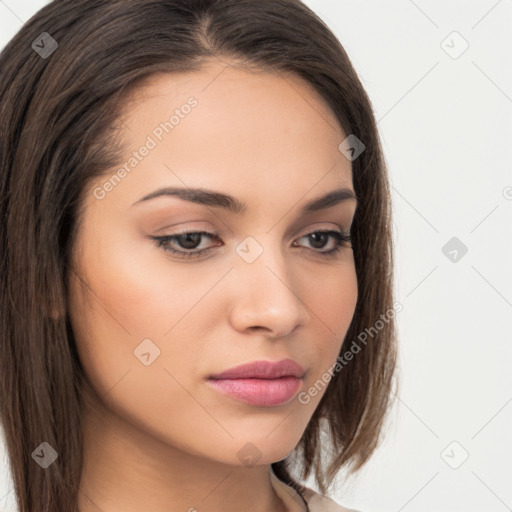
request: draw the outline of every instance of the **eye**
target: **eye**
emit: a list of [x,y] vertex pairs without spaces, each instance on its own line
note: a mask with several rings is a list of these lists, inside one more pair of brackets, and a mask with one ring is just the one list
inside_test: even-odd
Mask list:
[[335,257],[342,249],[350,247],[351,237],[349,232],[345,232],[333,230],[317,230],[301,237],[302,238],[309,238],[312,242],[313,248],[325,248],[325,240],[333,239],[334,247],[329,250],[319,252],[320,255],[328,257]]
[[[185,258],[198,257],[213,249],[213,247],[209,247],[193,251],[195,252],[186,252],[197,248],[202,237],[206,237],[212,239],[218,238],[217,234],[204,231],[191,231],[173,235],[171,235],[152,237],[158,247],[164,250]],[[180,250],[173,247],[173,242],[179,244],[184,250]]]
[[[176,255],[181,258],[192,258],[199,257],[214,249],[215,245],[197,250],[203,237],[213,240],[220,240],[219,234],[202,231],[187,231],[173,235],[159,236],[151,237],[154,241],[157,247]],[[313,247],[312,251],[326,257],[335,257],[343,248],[350,248],[351,237],[349,232],[333,230],[317,230],[302,236],[298,240],[305,238],[309,238]],[[331,238],[333,241],[334,247],[326,251],[319,251],[314,249],[322,249]],[[176,245],[180,246],[181,250],[176,248]]]

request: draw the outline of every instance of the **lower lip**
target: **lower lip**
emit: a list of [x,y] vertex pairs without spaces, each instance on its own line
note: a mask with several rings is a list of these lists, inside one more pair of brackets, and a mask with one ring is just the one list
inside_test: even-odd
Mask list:
[[208,379],[209,384],[217,390],[224,394],[231,396],[240,401],[255,406],[261,406],[266,407],[280,405],[289,402],[296,395],[302,384],[302,379],[291,376],[272,379],[258,379],[254,378],[246,379]]

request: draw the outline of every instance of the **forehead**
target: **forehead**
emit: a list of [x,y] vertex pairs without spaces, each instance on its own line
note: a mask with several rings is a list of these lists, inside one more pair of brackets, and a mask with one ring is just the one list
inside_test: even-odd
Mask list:
[[[281,108],[288,106],[303,112],[306,107],[325,121],[333,129],[339,129],[337,121],[324,99],[311,84],[297,74],[281,70],[271,71],[216,59],[211,59],[202,64],[199,70],[170,73],[160,72],[154,73],[141,81],[125,95],[122,112],[132,116],[139,110],[151,107],[156,103],[164,108],[166,103],[170,107],[192,94],[203,99],[203,103],[208,100],[210,109],[216,104],[220,106],[227,102],[231,105],[254,107],[263,101],[271,106],[278,102]],[[280,104],[284,96],[287,104]]]
[[[124,192],[130,194],[131,202],[157,186],[203,186],[215,189],[230,187],[234,195],[241,185],[253,192],[274,190],[282,192],[285,188],[297,198],[321,179],[326,180],[325,187],[336,185],[351,185],[351,164],[337,149],[345,136],[336,118],[323,99],[312,86],[296,75],[238,68],[219,61],[212,61],[204,65],[200,70],[183,73],[160,73],[149,77],[127,97],[121,108],[121,117],[125,152],[120,166],[132,159],[135,164],[123,184]],[[144,156],[135,162],[133,154],[146,145],[152,147]]]
[[[327,144],[332,137],[337,141],[344,135],[337,119],[319,93],[307,82],[296,74],[243,68],[221,61],[208,61],[197,71],[174,73],[160,73],[149,76],[128,96],[121,107],[121,117],[125,127],[129,127],[131,134],[150,133],[157,123],[170,119],[175,111],[180,117],[172,123],[183,125],[176,132],[182,131],[188,127],[196,129],[203,127],[208,130],[210,139],[228,132],[234,136],[237,129],[243,128],[247,140],[250,136],[256,141],[262,139],[266,133],[269,138],[279,134],[278,142],[285,142],[286,136],[301,133],[311,140],[324,140],[328,134]],[[179,110],[191,110],[186,106],[191,97],[198,103],[191,113],[183,113]],[[180,123],[187,116],[187,123]]]

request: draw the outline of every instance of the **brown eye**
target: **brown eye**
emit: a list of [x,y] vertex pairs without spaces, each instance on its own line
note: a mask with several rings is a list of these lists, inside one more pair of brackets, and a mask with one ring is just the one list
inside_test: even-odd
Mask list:
[[334,230],[318,230],[300,237],[305,238],[309,237],[312,242],[313,249],[320,249],[326,246],[326,241],[333,237],[335,246],[331,249],[326,251],[320,251],[319,254],[328,257],[333,257],[344,248],[350,247],[351,238],[349,232],[342,232]]
[[[217,234],[203,231],[194,232],[190,231],[172,235],[152,237],[158,247],[164,250],[180,256],[181,257],[196,257],[202,255],[215,247],[209,247],[198,250],[196,250],[203,237],[207,237],[211,239],[219,238]],[[177,244],[182,250],[174,248]]]

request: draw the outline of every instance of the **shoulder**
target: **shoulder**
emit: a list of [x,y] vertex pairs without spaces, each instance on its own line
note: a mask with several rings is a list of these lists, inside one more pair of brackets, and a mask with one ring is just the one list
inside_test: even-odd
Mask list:
[[272,484],[276,492],[286,505],[291,512],[304,512],[304,500],[306,501],[310,512],[362,512],[357,510],[347,508],[340,505],[332,499],[321,495],[309,487],[304,487],[301,498],[295,489],[278,479],[271,466],[270,474]]
[[309,488],[303,493],[303,495],[307,502],[310,510],[310,512],[361,512],[354,509],[347,508],[340,505],[332,499],[321,495]]

